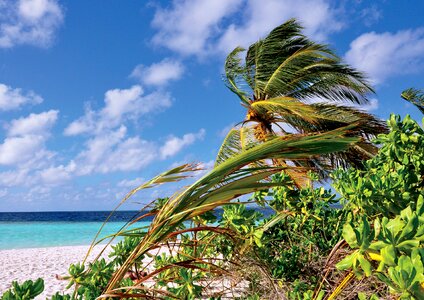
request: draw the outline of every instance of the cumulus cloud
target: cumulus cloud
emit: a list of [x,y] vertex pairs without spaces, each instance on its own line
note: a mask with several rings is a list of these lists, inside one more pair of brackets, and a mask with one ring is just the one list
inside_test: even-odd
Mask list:
[[94,136],[87,141],[84,150],[80,152],[75,160],[77,165],[76,174],[80,176],[95,173],[108,173],[118,171],[130,171],[137,170],[148,165],[157,157],[156,154],[157,151],[154,143],[143,140],[139,137],[127,137],[127,127],[122,125],[117,129],[102,133]]
[[8,111],[20,108],[22,106],[28,104],[39,104],[43,102],[43,98],[32,91],[29,91],[25,93],[19,88],[13,88],[4,84],[0,84],[0,111]]
[[168,48],[184,55],[200,55],[208,49],[210,40],[213,37],[219,32],[219,25],[223,18],[232,14],[240,5],[244,1],[240,0],[227,1],[229,0],[190,0],[176,1],[174,0],[171,8],[165,9],[161,8],[156,11],[152,24],[158,31],[153,38],[153,44],[164,46]]
[[172,105],[172,102],[169,93],[156,91],[145,95],[141,86],[136,85],[128,89],[114,89],[110,90],[105,93],[104,106],[100,111],[93,111],[89,108],[87,108],[84,116],[74,121],[65,128],[64,134],[68,136],[76,135],[84,133],[92,133],[101,132],[108,129],[114,128],[129,119],[135,119],[142,115],[159,111]]
[[181,137],[170,136],[161,147],[155,142],[144,140],[137,136],[128,136],[126,127],[122,126],[114,131],[109,131],[95,136],[87,141],[84,150],[80,152],[75,161],[77,165],[75,172],[78,176],[96,173],[107,173],[119,171],[135,171],[143,168],[155,161],[165,159],[175,155],[185,147],[192,144],[197,140],[203,138],[205,132],[203,129],[196,133],[190,133],[186,134]]
[[52,184],[56,184],[61,183],[68,180],[72,178],[73,172],[75,172],[77,167],[74,161],[72,161],[67,165],[51,166],[47,168],[43,169],[38,172],[41,179],[44,183]]
[[203,139],[206,130],[202,129],[197,133],[189,133],[180,138],[175,136],[171,136],[167,139],[165,143],[160,149],[160,154],[163,160],[164,159],[165,159],[176,154],[177,153],[183,148],[186,146],[193,144],[196,140],[201,139]]
[[[164,46],[183,55],[192,55],[203,56],[208,53],[219,51],[226,53],[238,46],[246,46],[262,37],[275,27],[290,18],[296,17],[305,26],[305,33],[313,38],[321,41],[326,39],[329,34],[341,30],[344,24],[340,20],[340,11],[332,6],[328,0],[298,0],[295,5],[290,0],[269,0],[265,2],[260,0],[238,0],[234,1],[208,0],[201,1],[185,0],[183,1],[174,1],[171,8],[157,10],[152,25],[158,31],[153,38],[153,42],[158,45]],[[227,18],[237,14],[237,23],[226,24]]]
[[387,32],[381,33],[371,32],[363,34],[357,38],[350,44],[350,48],[345,57],[348,62],[360,70],[365,72],[371,79],[374,84],[380,84],[391,77],[396,75],[411,74],[418,72],[424,68],[424,28],[420,28],[413,30],[403,30],[395,33]]
[[44,135],[51,127],[56,121],[58,116],[59,111],[55,110],[49,110],[51,111],[44,112],[37,114],[31,113],[28,117],[24,117],[17,119],[11,121],[11,124],[8,130],[8,136],[27,135]]
[[218,44],[218,48],[226,53],[238,46],[243,46],[245,47],[261,38],[274,28],[290,18],[297,18],[305,28],[305,34],[316,40],[322,41],[326,39],[329,34],[341,30],[344,24],[339,21],[337,10],[330,5],[329,1],[323,0],[297,0],[295,6],[291,0],[269,0],[265,2],[260,0],[249,0],[246,4],[243,20],[240,24],[231,24],[221,36]]
[[57,30],[63,22],[63,12],[57,0],[21,0],[5,2],[0,7],[0,48],[9,48],[18,45],[26,44],[43,47],[49,46],[53,40]]
[[85,133],[89,136],[83,148],[74,158],[75,167],[63,166],[51,168],[42,173],[45,179],[52,177],[55,172],[59,173],[58,177],[67,178],[70,173],[74,176],[81,176],[96,173],[108,173],[120,171],[132,171],[139,170],[156,160],[166,159],[174,155],[204,135],[204,129],[197,133],[189,133],[181,137],[170,136],[161,147],[156,141],[145,140],[138,136],[130,136],[125,124],[129,121],[138,117],[158,111],[171,105],[171,97],[166,93],[157,91],[145,95],[140,85],[136,85],[128,89],[115,89],[105,92],[104,106],[96,111],[86,107],[85,115],[74,121],[65,129],[64,134],[70,136]]
[[97,165],[96,170],[101,173],[107,173],[117,171],[133,171],[138,170],[148,165],[155,160],[157,150],[153,143],[142,139],[136,136],[134,137],[130,137],[124,140],[110,150],[109,154],[101,163]]
[[58,111],[53,110],[37,114],[30,114],[28,117],[12,120],[8,126],[8,136],[0,145],[0,165],[14,165],[22,163],[27,163],[37,158],[39,153],[46,152],[45,146],[45,142],[49,135],[51,126],[55,123],[57,119]]
[[184,69],[182,64],[178,61],[168,59],[164,59],[158,63],[155,63],[149,66],[139,65],[135,67],[130,76],[131,77],[136,79],[146,85],[161,86],[165,85],[171,81],[178,80],[182,76]]
[[4,141],[0,146],[0,165],[12,165],[27,161],[33,156],[34,152],[41,150],[44,143],[44,138],[41,136],[33,136],[27,135],[29,136],[7,137]]

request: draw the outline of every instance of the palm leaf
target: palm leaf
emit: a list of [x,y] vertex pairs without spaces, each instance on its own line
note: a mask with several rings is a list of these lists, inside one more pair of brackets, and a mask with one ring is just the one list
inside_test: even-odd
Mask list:
[[[281,170],[280,168],[265,166],[261,168],[248,168],[253,163],[266,159],[287,159],[294,160],[307,158],[325,153],[345,150],[359,139],[355,137],[345,137],[357,125],[350,126],[322,134],[303,136],[295,136],[288,138],[277,137],[246,150],[224,161],[185,190],[173,196],[157,214],[151,224],[148,232],[123,265],[113,276],[109,283],[105,293],[112,293],[133,263],[135,259],[167,239],[182,222],[226,203],[237,197],[265,188],[281,184],[276,182],[275,183],[263,182],[264,179]],[[231,181],[227,179],[237,174]]]
[[311,106],[307,105],[296,99],[291,97],[279,97],[266,100],[256,101],[251,104],[251,109],[256,111],[259,115],[268,114],[274,114],[280,117],[289,116],[296,116],[299,118],[301,118],[307,122],[315,122],[317,117],[316,114],[316,110]]
[[422,90],[411,88],[408,89],[402,92],[401,97],[409,102],[413,104],[424,114],[424,93]]
[[226,83],[227,87],[239,97],[243,103],[248,104],[248,98],[247,93],[238,85],[242,85],[243,75],[245,71],[243,66],[241,64],[241,59],[237,56],[242,52],[246,50],[240,47],[236,47],[227,57],[225,63],[225,67]]
[[254,100],[264,100],[280,96],[288,96],[300,99],[316,97],[321,97],[329,100],[346,101],[358,103],[367,103],[366,95],[373,91],[363,74],[341,63],[340,59],[328,46],[312,42],[301,33],[303,28],[293,19],[272,30],[268,36],[250,46],[246,56],[246,77],[250,86],[254,92]]
[[227,135],[224,140],[218,152],[215,162],[215,167],[230,158],[238,154],[239,154],[245,150],[249,149],[258,143],[254,136],[253,129],[249,127],[243,127],[239,128],[232,128]]

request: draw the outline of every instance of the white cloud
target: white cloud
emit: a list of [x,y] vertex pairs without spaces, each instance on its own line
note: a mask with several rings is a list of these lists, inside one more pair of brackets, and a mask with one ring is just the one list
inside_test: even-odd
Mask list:
[[86,148],[77,156],[76,160],[77,168],[76,173],[79,175],[85,175],[93,173],[108,173],[116,171],[127,171],[138,170],[152,162],[157,156],[157,150],[154,143],[143,140],[138,137],[126,137],[127,129],[122,125],[119,129],[101,134],[95,136],[87,141]]
[[379,21],[383,16],[382,10],[377,7],[378,6],[373,5],[372,6],[365,8],[361,11],[360,15],[363,20],[365,25],[368,26],[370,26]]
[[[144,140],[138,136],[129,136],[125,125],[127,121],[138,118],[139,116],[153,113],[171,105],[171,99],[169,94],[158,91],[145,95],[141,86],[136,85],[128,89],[116,89],[110,90],[105,93],[104,107],[96,111],[87,107],[84,116],[71,123],[64,131],[64,135],[74,135],[85,133],[90,136],[83,148],[74,158],[75,166],[72,171],[73,176],[81,176],[96,173],[108,173],[120,171],[132,171],[139,170],[156,160],[166,159],[176,154],[183,148],[203,136],[204,130],[196,134],[186,134],[181,138],[172,136],[166,141],[164,146],[160,147],[157,142]],[[60,173],[59,177],[67,177],[70,173],[64,165],[45,170],[44,177],[49,177],[56,172]]]
[[43,98],[32,91],[26,92],[28,93],[23,93],[21,89],[17,88],[13,88],[4,84],[0,84],[0,111],[7,111],[17,109],[22,106],[28,104],[38,104],[43,102]]
[[10,170],[2,172],[0,172],[0,186],[8,187],[21,186],[28,183],[28,176],[29,170],[27,169],[19,169],[17,170]]
[[136,85],[128,89],[113,89],[106,92],[104,101],[105,103],[104,107],[98,111],[94,111],[89,108],[87,108],[84,116],[68,125],[65,129],[64,134],[69,136],[76,135],[83,133],[88,133],[95,134],[106,130],[115,128],[124,122],[130,119],[135,119],[142,115],[159,111],[163,109],[171,106],[172,102],[170,95],[165,92],[156,91],[145,95],[141,86]]
[[44,183],[53,184],[61,183],[68,180],[72,178],[73,173],[76,169],[76,165],[74,161],[72,161],[67,165],[61,165],[54,167],[52,166],[44,169],[39,172],[39,174],[41,178]]
[[44,137],[35,135],[29,135],[25,136],[11,137],[6,138],[2,144],[0,144],[0,165],[14,165],[29,160],[33,156],[35,152],[42,150],[45,141]]
[[117,171],[131,171],[138,170],[146,166],[156,159],[157,159],[157,150],[153,143],[148,141],[143,140],[138,137],[129,137],[111,150],[109,154],[96,169],[102,173],[107,173]]
[[379,106],[379,102],[378,99],[373,98],[371,99],[370,99],[368,104],[360,105],[362,106],[357,106],[358,109],[361,109],[367,111],[372,111],[377,110]]
[[141,185],[145,180],[144,178],[138,177],[131,180],[125,179],[119,182],[118,183],[117,185],[118,187],[131,188],[133,189]]
[[295,4],[289,0],[269,0],[265,2],[260,0],[248,0],[246,6],[243,21],[240,25],[236,24],[231,24],[226,30],[221,37],[218,45],[219,49],[227,53],[238,46],[246,47],[264,36],[275,27],[281,24],[291,18],[296,18],[305,28],[305,34],[313,39],[321,41],[326,39],[329,34],[341,30],[343,26],[335,9],[331,7],[329,1],[323,0],[298,0]]
[[50,134],[50,129],[57,119],[58,111],[53,110],[37,114],[30,114],[28,117],[12,120],[8,126],[8,136],[0,145],[0,165],[24,165],[28,166],[37,164],[37,161],[42,160],[47,160],[50,156],[52,154],[45,149],[45,142]]
[[208,43],[213,36],[219,31],[219,24],[225,17],[233,13],[241,4],[243,0],[234,0],[230,1],[226,0],[190,0],[174,1],[171,9],[158,9],[153,19],[152,26],[158,30],[157,34],[153,37],[153,43],[159,45],[164,46],[168,48],[184,55],[202,55],[209,47]]
[[169,137],[166,141],[164,145],[160,148],[160,154],[163,160],[164,159],[165,159],[176,154],[177,153],[186,146],[190,145],[199,139],[203,139],[206,130],[202,129],[197,133],[190,133],[186,134],[181,138],[173,136]]
[[154,142],[144,140],[137,136],[127,137],[127,129],[122,125],[120,128],[114,131],[106,132],[100,135],[97,135],[87,141],[85,149],[75,158],[76,168],[75,173],[80,176],[95,173],[107,173],[119,171],[133,171],[140,170],[156,160],[166,159],[175,155],[185,147],[192,144],[197,140],[203,138],[205,132],[202,128],[198,133],[189,133],[179,137],[172,136],[167,139],[164,144],[160,147]]
[[37,114],[32,113],[27,117],[25,117],[13,120],[12,119],[10,127],[8,130],[8,136],[29,135],[44,135],[51,127],[56,121],[59,113],[57,110],[49,110],[51,111],[44,112]]
[[365,72],[371,79],[373,83],[378,84],[382,83],[389,78],[396,75],[411,74],[418,72],[424,68],[424,28],[412,30],[405,30],[394,33],[387,32],[381,33],[371,32],[363,34],[357,38],[350,44],[350,48],[345,57],[348,62],[360,70]]
[[17,1],[11,1],[0,6],[0,48],[9,48],[18,45],[26,44],[45,47],[50,45],[55,35],[55,33],[63,21],[63,12],[57,0],[21,0]]
[[130,76],[139,80],[146,85],[162,86],[173,80],[178,80],[182,75],[184,70],[183,66],[180,61],[176,61],[169,59],[165,59],[157,63],[155,63],[149,66],[139,65],[135,67]]
[[[341,30],[344,24],[340,21],[340,11],[333,7],[328,0],[298,0],[295,5],[290,0],[239,0],[235,1],[217,0],[207,0],[202,1],[186,0],[182,1],[174,1],[172,7],[167,9],[158,9],[151,26],[159,30],[153,39],[153,43],[163,46],[184,55],[194,55],[201,56],[218,51],[227,53],[238,46],[246,46],[265,36],[270,30],[291,18],[296,17],[305,27],[305,33],[309,36],[320,41],[325,40],[329,34]],[[238,21],[229,25],[225,24],[226,18],[237,14]]]

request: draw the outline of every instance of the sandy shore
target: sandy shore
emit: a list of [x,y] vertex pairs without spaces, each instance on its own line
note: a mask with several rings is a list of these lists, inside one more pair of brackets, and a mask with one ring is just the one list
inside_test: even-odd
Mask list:
[[[44,279],[45,285],[44,292],[34,299],[39,300],[49,298],[57,292],[71,293],[74,290],[65,290],[69,281],[56,279],[56,275],[67,275],[70,264],[82,261],[86,254],[89,246],[65,246],[63,247],[33,248],[27,249],[0,250],[0,296],[5,291],[11,287],[11,282],[16,280],[21,283],[28,279],[35,280],[40,277]],[[207,290],[212,293],[221,290],[226,290],[233,289],[227,297],[223,296],[223,299],[233,299],[235,295],[239,296],[241,291],[246,288],[246,284],[241,282],[234,282],[229,278],[224,277],[215,281]],[[92,261],[105,246],[96,246],[90,255],[88,261]],[[161,248],[152,252],[152,256],[163,252],[167,252],[170,250]],[[111,249],[109,246],[102,256],[106,258]],[[152,259],[146,258],[144,263],[148,264]]]
[[[0,295],[6,290],[11,287],[11,282],[15,280],[22,282],[29,279],[34,280],[40,277],[44,279],[45,283],[45,288],[43,293],[35,299],[45,299],[58,291],[64,291],[68,282],[55,279],[56,274],[62,275],[66,275],[70,264],[82,261],[90,246],[66,246],[64,247],[33,248],[26,249],[0,250]],[[97,246],[89,256],[92,260],[103,248],[103,246]]]

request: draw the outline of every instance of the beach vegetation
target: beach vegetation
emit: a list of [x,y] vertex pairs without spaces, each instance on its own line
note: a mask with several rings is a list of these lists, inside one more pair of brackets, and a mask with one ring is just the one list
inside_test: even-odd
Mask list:
[[[272,31],[267,37],[248,47],[243,65],[239,56],[244,50],[237,47],[226,60],[226,82],[248,111],[242,126],[230,130],[218,153],[215,166],[198,178],[195,173],[201,170],[197,164],[185,164],[171,169],[147,181],[128,193],[118,205],[117,209],[139,191],[195,178],[173,195],[165,195],[140,209],[139,213],[117,232],[108,237],[106,247],[113,247],[107,260],[100,255],[92,262],[85,260],[69,267],[69,294],[54,294],[53,300],[72,299],[283,299],[303,300],[340,299],[422,299],[424,295],[424,176],[424,128],[410,117],[391,115],[386,125],[375,117],[358,109],[338,103],[365,103],[372,91],[363,74],[346,65],[327,46],[314,43],[304,36],[296,21],[290,20]],[[420,108],[423,94],[418,90],[408,89],[401,96]],[[8,291],[9,300],[18,291],[40,291],[31,284]],[[138,222],[153,217],[149,227],[137,227]],[[104,241],[99,230],[90,248]],[[335,191],[321,181],[328,177],[332,179]],[[330,102],[316,102],[317,97]]]
[[26,280],[26,281],[20,284],[16,281],[12,281],[12,288],[4,292],[0,299],[3,300],[29,300],[33,299],[44,291],[44,280],[40,278],[34,281],[30,280]]

